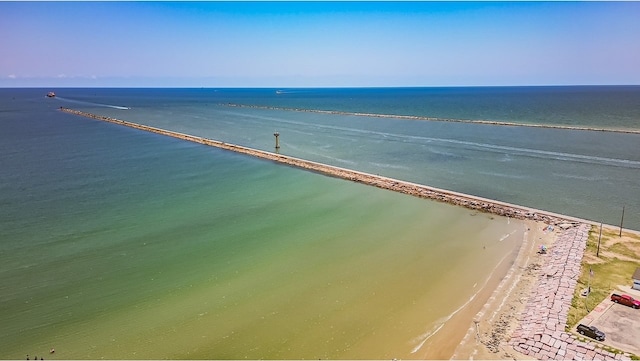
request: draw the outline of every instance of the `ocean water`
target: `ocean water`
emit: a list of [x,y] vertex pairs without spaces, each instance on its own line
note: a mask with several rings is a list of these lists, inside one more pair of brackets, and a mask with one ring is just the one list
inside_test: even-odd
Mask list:
[[[118,118],[266,150],[274,150],[274,130],[280,133],[281,152],[293,156],[405,180],[614,225],[620,225],[624,208],[624,227],[640,231],[640,134],[627,132],[640,132],[640,86],[603,87],[530,87],[370,89],[118,89],[65,90],[54,103]],[[295,111],[290,109],[409,115],[465,120],[483,120],[515,123],[600,129],[604,131],[542,128],[404,119]],[[228,104],[267,107],[271,108],[234,107]]]
[[[640,135],[631,133],[554,129],[427,121],[294,111],[290,109],[310,109],[581,126],[608,129],[638,130],[638,87],[588,88],[344,89],[299,90],[245,89],[56,89],[56,99],[43,97],[49,89],[0,89],[0,358],[21,359],[27,354],[53,359],[138,359],[341,358],[345,359],[442,358],[440,337],[458,335],[447,327],[479,298],[482,290],[509,265],[526,232],[525,224],[327,177],[262,160],[59,112],[60,105],[265,150],[273,150],[273,131],[280,131],[280,153],[617,225],[624,205],[626,227],[640,230]],[[230,103],[262,107],[230,107]]]
[[[482,303],[481,294],[506,271],[526,233],[524,223],[494,217],[320,175],[234,153],[59,112],[57,108],[73,101],[45,98],[39,89],[1,90],[0,105],[0,358],[11,359],[39,356],[48,359],[111,359],[406,358],[437,357],[443,352],[438,337],[462,337],[467,329],[446,330],[464,310]],[[88,107],[128,112],[107,106],[121,104],[106,97]],[[170,104],[159,104],[158,111],[172,109]],[[150,120],[162,114],[149,112]]]

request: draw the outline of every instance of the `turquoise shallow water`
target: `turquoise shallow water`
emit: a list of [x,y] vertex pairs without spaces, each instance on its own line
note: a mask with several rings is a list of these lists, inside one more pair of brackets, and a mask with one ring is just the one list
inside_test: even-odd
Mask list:
[[[466,210],[347,182],[220,150],[57,112],[58,102],[50,102],[35,90],[24,90],[4,99],[0,122],[0,346],[0,358],[21,359],[27,355],[45,355],[47,359],[262,358],[412,358],[439,347],[428,339],[430,333],[481,289],[500,262],[508,262],[525,234],[523,223],[471,214]],[[46,354],[52,346],[56,354]]]

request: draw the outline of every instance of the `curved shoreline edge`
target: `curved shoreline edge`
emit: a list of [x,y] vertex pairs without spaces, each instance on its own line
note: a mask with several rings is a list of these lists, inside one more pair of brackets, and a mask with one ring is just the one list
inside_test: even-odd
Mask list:
[[97,120],[104,121],[154,133],[202,144],[253,156],[316,172],[322,174],[422,198],[429,199],[464,207],[473,210],[516,219],[538,221],[566,228],[583,223],[594,225],[600,224],[593,221],[578,218],[512,204],[414,183],[334,166],[275,153],[196,136],[163,129],[81,111],[68,108],[60,107],[60,111]]
[[551,125],[531,123],[521,123],[500,121],[461,119],[422,116],[383,114],[327,110],[295,108],[252,105],[229,103],[221,104],[229,107],[259,109],[287,111],[336,115],[358,116],[363,117],[386,118],[410,120],[432,121],[490,125],[538,128],[589,131],[635,134],[640,134],[640,130],[626,129],[617,129],[588,127],[561,125]]

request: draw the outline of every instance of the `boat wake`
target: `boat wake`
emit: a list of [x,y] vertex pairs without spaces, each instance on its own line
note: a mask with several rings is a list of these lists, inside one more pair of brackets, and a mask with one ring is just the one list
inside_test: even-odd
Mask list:
[[125,106],[113,105],[97,103],[78,100],[60,97],[58,96],[56,99],[71,103],[78,104],[89,105],[116,109],[123,110],[129,110],[130,108]]
[[288,89],[279,89],[274,92],[279,95],[284,94],[295,94],[306,93],[310,93],[313,91],[309,90],[302,90],[298,89],[294,90]]
[[[311,124],[261,115],[243,114],[244,116],[290,124],[305,127],[312,127],[316,130],[333,130],[341,132],[342,134],[375,136],[387,142],[395,141],[405,143],[411,143],[423,145],[428,144],[443,146],[461,147],[467,149],[500,154],[504,157],[508,157],[510,162],[516,157],[524,157],[548,160],[603,165],[627,168],[640,168],[640,161],[632,159],[625,159],[605,157],[601,156],[561,152],[530,148],[479,142],[458,139],[396,133],[334,125],[318,124]],[[431,149],[430,152],[453,157],[458,157],[453,153],[440,153],[441,151]],[[500,174],[500,176],[514,178],[519,176]]]

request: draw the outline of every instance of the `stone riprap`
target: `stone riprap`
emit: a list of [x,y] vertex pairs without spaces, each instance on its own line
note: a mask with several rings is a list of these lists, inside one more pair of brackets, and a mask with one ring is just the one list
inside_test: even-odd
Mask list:
[[62,107],[61,111],[81,116],[113,123],[194,142],[274,161],[332,176],[422,198],[430,199],[465,207],[474,210],[517,219],[525,219],[538,221],[564,228],[568,228],[587,221],[576,218],[483,198],[445,190],[418,184],[347,169],[324,164],[271,152],[264,151],[224,142],[158,128]]
[[616,354],[603,349],[594,341],[582,341],[572,334],[565,332],[565,327],[574,292],[580,273],[581,262],[585,248],[590,226],[586,224],[581,225],[562,231],[546,257],[546,263],[539,271],[538,279],[529,297],[524,310],[518,320],[519,325],[513,333],[509,343],[516,351],[539,360],[631,360],[626,354]]

